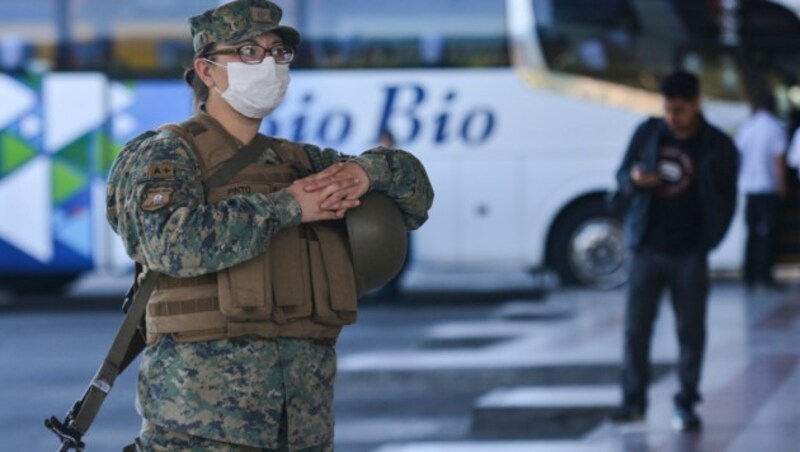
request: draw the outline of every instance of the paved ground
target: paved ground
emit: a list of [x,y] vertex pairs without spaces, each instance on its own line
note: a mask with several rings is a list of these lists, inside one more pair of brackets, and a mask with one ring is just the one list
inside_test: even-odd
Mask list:
[[[337,452],[475,452],[690,451],[727,452],[800,450],[800,317],[800,292],[748,295],[733,285],[716,285],[711,299],[709,344],[703,385],[706,428],[701,435],[687,436],[670,430],[670,397],[676,385],[671,366],[676,350],[670,310],[664,304],[654,340],[654,357],[663,376],[651,388],[652,405],[646,423],[626,430],[612,427],[596,416],[617,400],[616,380],[623,312],[621,292],[564,291],[551,294],[545,301],[515,300],[481,302],[433,297],[403,304],[373,303],[366,305],[358,325],[347,330],[340,340],[337,392]],[[83,390],[105,352],[121,318],[115,310],[32,311],[0,309],[0,451],[54,451],[56,439],[42,427],[42,419],[53,414],[62,415]],[[90,451],[115,451],[136,435],[139,421],[133,406],[135,372],[128,372],[119,378],[87,440]],[[542,410],[542,393],[551,405]]]

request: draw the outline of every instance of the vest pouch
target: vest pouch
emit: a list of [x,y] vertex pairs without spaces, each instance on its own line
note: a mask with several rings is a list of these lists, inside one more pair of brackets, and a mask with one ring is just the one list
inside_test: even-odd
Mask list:
[[313,289],[313,295],[314,313],[311,319],[322,324],[338,326],[355,323],[357,316],[357,295],[354,274],[344,231],[330,226],[320,224],[311,227],[310,232],[317,240],[309,240],[309,260],[311,264],[311,285]]
[[[269,319],[272,314],[272,304],[268,297],[270,293],[267,289],[271,287],[269,264],[269,259],[263,254],[254,258],[218,272],[218,291],[220,310],[228,320],[242,322],[264,320]],[[267,194],[269,190],[269,184],[252,181],[245,181],[240,178],[235,178],[232,182],[224,186],[211,188],[207,195],[207,201],[212,204],[222,201],[234,195],[257,193]]]
[[298,318],[308,318],[312,312],[310,286],[309,264],[306,258],[308,251],[308,241],[305,237],[307,228],[302,225],[297,227],[282,230],[275,235],[269,247],[269,254],[271,262],[272,295],[275,303],[272,319],[277,323],[282,324]]
[[220,309],[229,321],[246,321],[265,320],[270,318],[272,314],[272,300],[267,299],[268,289],[271,285],[271,273],[269,269],[269,260],[265,253],[254,258],[218,272],[218,292]]
[[225,337],[226,333],[226,319],[219,309],[217,278],[217,274],[207,274],[202,276],[186,278],[173,278],[163,275],[159,277],[156,290],[152,294],[147,304],[146,322],[147,340],[148,344],[155,342],[161,335],[171,334],[180,342],[211,339]]

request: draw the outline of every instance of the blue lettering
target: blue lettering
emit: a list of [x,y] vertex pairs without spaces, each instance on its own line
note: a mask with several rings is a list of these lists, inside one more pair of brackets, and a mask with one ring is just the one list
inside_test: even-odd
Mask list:
[[[449,118],[448,110],[444,110],[436,119],[436,130],[434,138],[434,142],[438,144],[444,143],[447,139],[447,135],[446,131]],[[445,109],[449,108],[456,96],[455,91],[449,91],[445,97]]]
[[272,136],[279,136],[279,125],[276,120],[270,117],[263,122],[261,129],[265,135]]
[[[384,102],[373,142],[378,142],[380,130],[389,129],[400,144],[409,144],[422,139],[436,147],[459,143],[469,146],[484,145],[496,130],[497,114],[488,106],[474,106],[470,109],[461,104],[461,97],[456,89],[451,88],[437,93],[429,92],[423,84],[385,85],[384,90]],[[286,122],[279,122],[279,117],[265,119],[262,129],[266,134],[274,136],[289,135],[293,141],[312,141],[324,145],[341,145],[348,140],[354,131],[356,118],[342,105],[331,110],[315,112],[316,95],[312,92],[302,93],[296,115],[284,118]],[[441,99],[433,105],[428,100],[434,98]]]
[[462,126],[461,135],[462,139],[468,144],[477,145],[484,143],[489,137],[493,131],[495,123],[495,118],[492,112],[488,109],[481,110],[477,109],[469,112],[464,121]]
[[[318,132],[318,136],[321,141],[325,143],[340,144],[344,142],[350,131],[352,124],[351,116],[344,112],[333,112],[325,116],[325,117],[321,123]],[[337,121],[339,124],[338,135],[330,136],[331,128],[335,133],[336,129],[332,125],[336,125]]]
[[300,142],[306,141],[305,136],[305,127],[306,119],[305,112],[309,111],[309,105],[313,99],[313,94],[308,94],[303,97],[302,102],[301,100],[302,106],[300,115],[296,117],[294,121],[293,140]]
[[[386,88],[386,101],[380,121],[377,133],[374,141],[378,142],[380,130],[390,130],[395,136],[398,142],[409,142],[415,140],[419,133],[421,126],[421,122],[415,115],[416,109],[421,105],[425,98],[425,91],[420,85],[411,85],[406,87],[396,86],[390,86]],[[401,138],[399,130],[389,127],[389,124],[397,125],[397,121],[391,121],[398,111],[407,116],[408,126],[404,129],[408,131],[406,135]],[[396,102],[399,92],[410,90],[413,95],[413,101],[404,108],[397,106]]]

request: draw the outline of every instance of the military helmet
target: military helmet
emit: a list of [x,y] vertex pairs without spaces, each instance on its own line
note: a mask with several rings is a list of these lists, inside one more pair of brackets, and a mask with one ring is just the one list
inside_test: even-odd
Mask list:
[[361,205],[348,211],[345,218],[356,281],[357,293],[361,295],[386,283],[398,275],[406,259],[408,248],[407,228],[405,226],[402,215],[396,204],[384,194],[377,192],[370,192],[360,199]]

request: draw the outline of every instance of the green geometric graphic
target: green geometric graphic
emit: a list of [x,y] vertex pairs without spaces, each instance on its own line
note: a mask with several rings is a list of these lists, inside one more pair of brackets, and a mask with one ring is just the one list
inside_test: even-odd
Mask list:
[[42,88],[43,80],[42,76],[38,75],[29,75],[22,80],[27,87],[33,91],[37,92],[41,92]]
[[76,168],[83,169],[84,171],[88,170],[89,159],[89,155],[92,143],[91,140],[92,136],[91,134],[87,134],[73,142],[58,152],[56,156],[59,160],[71,163]]
[[101,132],[99,135],[100,149],[98,162],[99,168],[96,168],[97,173],[104,176],[107,174],[111,166],[118,155],[122,148],[122,145],[116,142],[106,133]]
[[55,160],[53,162],[53,199],[55,204],[59,204],[88,185],[88,177],[77,171],[71,165]]
[[36,151],[23,141],[17,137],[9,133],[4,133],[0,135],[0,175],[5,175],[10,173],[36,156]]

